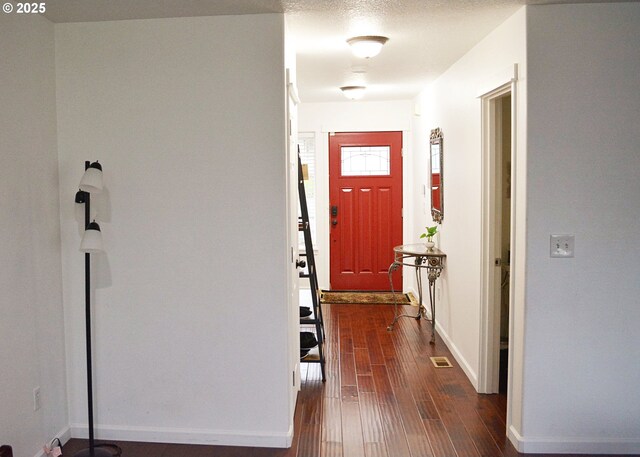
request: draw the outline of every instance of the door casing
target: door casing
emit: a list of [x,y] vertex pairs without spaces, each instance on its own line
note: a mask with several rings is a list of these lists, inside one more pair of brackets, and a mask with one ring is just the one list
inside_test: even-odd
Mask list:
[[509,283],[510,292],[509,301],[509,337],[510,345],[508,361],[507,414],[507,428],[511,427],[512,413],[512,399],[514,364],[514,311],[515,281],[514,266],[520,253],[516,251],[516,231],[515,223],[517,215],[516,196],[517,160],[517,86],[517,64],[504,71],[504,78],[496,81],[492,86],[479,95],[481,102],[482,156],[482,175],[481,179],[482,195],[481,260],[481,285],[478,390],[479,393],[494,393],[498,391],[499,379],[500,325],[500,269],[495,264],[495,259],[500,257],[499,232],[501,214],[496,208],[497,197],[496,192],[498,179],[497,170],[496,106],[499,98],[511,94],[511,192],[510,196],[511,208],[510,232],[511,271]]

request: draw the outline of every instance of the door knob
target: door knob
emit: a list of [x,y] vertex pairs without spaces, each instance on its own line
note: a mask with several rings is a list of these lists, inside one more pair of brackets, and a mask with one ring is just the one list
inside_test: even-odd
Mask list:
[[306,262],[303,260],[298,259],[297,261],[296,259],[296,267],[299,268],[305,268],[306,266]]
[[338,223],[337,219],[333,219],[331,223],[333,225],[331,226],[336,226]]

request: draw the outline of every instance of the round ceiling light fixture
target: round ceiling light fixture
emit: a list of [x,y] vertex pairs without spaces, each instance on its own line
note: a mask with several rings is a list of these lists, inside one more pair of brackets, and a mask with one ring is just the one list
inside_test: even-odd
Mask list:
[[379,54],[383,46],[388,40],[388,38],[383,36],[358,36],[348,39],[347,42],[351,47],[351,48],[354,55],[361,58],[370,58]]
[[339,88],[347,99],[353,100],[357,100],[363,98],[366,87],[364,86],[343,86]]

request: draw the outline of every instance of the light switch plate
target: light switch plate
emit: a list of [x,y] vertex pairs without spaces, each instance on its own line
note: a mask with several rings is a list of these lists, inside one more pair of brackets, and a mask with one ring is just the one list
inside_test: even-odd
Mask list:
[[553,233],[550,237],[550,257],[555,258],[569,258],[574,257],[574,235],[553,235]]

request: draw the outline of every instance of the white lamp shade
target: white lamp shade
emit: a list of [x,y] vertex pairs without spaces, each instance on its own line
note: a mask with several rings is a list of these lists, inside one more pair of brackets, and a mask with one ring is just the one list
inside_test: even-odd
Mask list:
[[85,231],[81,241],[80,248],[80,252],[91,253],[96,253],[103,252],[103,244],[102,237],[99,225],[95,222],[90,223]]
[[352,100],[356,100],[361,99],[364,95],[366,88],[365,86],[344,86],[340,88],[340,89],[346,98]]
[[79,186],[80,190],[90,193],[98,193],[102,191],[103,187],[103,183],[102,170],[100,165],[98,162],[94,162],[86,169]]
[[352,52],[356,57],[363,58],[370,58],[379,54],[384,44],[388,41],[388,37],[378,36],[359,36],[347,40],[347,42],[351,47]]

